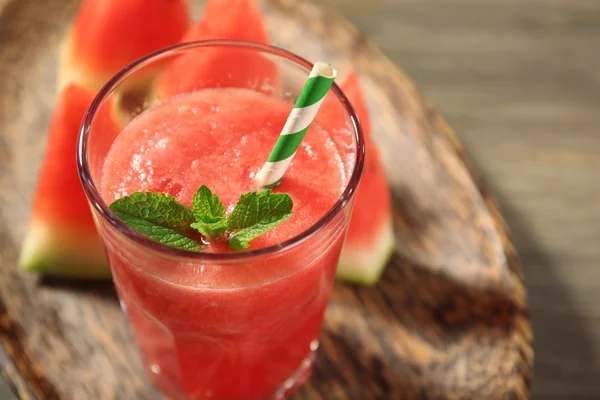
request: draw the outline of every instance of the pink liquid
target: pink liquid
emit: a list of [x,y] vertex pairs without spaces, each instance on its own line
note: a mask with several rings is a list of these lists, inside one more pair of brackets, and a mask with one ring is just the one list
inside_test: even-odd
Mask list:
[[[117,237],[105,233],[107,252],[117,288],[130,316],[149,374],[157,386],[174,397],[184,399],[269,399],[276,391],[304,377],[308,371],[309,357],[315,348],[343,240],[343,228],[338,225],[329,232],[306,242],[283,255],[257,258],[239,265],[206,265],[179,263],[146,253]],[[205,184],[222,199],[229,213],[241,194],[256,189],[253,178],[266,159],[291,109],[291,104],[253,91],[242,89],[208,89],[176,97],[141,114],[128,125],[115,141],[106,159],[101,182],[101,192],[107,203],[136,191],[158,191],[171,194],[184,204],[191,205],[192,196],[201,184]],[[251,242],[251,249],[277,244],[302,232],[311,226],[329,210],[340,196],[345,179],[341,157],[327,133],[315,127],[309,130],[283,182],[273,192],[287,192],[294,201],[294,215],[269,233]],[[207,252],[229,252],[224,243],[214,242],[202,248]]]

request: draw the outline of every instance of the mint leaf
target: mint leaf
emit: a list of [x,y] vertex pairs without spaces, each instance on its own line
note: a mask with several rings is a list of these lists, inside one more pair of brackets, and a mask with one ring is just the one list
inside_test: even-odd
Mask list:
[[137,192],[117,200],[110,205],[111,210],[121,219],[135,230],[161,243],[174,247],[186,250],[198,251],[201,245],[187,235],[190,231],[190,224],[194,222],[194,216],[191,210],[170,196],[162,193],[143,192]]
[[231,249],[240,251],[249,247],[249,242],[253,239],[263,234],[277,226],[292,215],[291,211],[293,204],[291,197],[286,194],[271,194],[269,189],[258,194],[253,192],[242,195],[228,219],[228,228],[232,235],[227,243]]
[[212,238],[221,237],[227,228],[226,212],[223,204],[217,195],[213,194],[207,186],[202,185],[195,194],[192,201],[193,209],[193,214],[196,220],[191,226],[203,235]]

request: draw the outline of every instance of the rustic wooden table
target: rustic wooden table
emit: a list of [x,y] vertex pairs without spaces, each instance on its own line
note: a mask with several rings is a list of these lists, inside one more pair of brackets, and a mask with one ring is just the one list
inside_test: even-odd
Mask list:
[[[600,178],[600,136],[595,132],[600,123],[600,70],[600,3],[596,0],[410,0],[321,0],[344,14],[393,60],[413,78],[431,101],[455,129],[502,205],[523,263],[534,321],[536,358],[533,397],[537,399],[600,399],[600,306],[600,295],[593,293],[600,287],[600,242]],[[0,387],[0,400],[7,398]]]
[[535,399],[600,399],[600,199],[600,22],[600,2],[596,0],[374,0],[367,1],[323,0],[344,14],[395,62],[413,78],[436,108],[448,119],[500,201],[523,264],[534,323],[536,360],[532,394]]

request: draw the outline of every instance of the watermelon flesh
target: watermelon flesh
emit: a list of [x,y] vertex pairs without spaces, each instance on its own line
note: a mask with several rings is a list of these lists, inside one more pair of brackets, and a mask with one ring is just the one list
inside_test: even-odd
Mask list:
[[209,0],[206,5],[201,19],[190,27],[183,37],[182,42],[189,42],[210,39],[229,39],[246,40],[266,44],[269,42],[268,36],[261,12],[254,0]]
[[[225,87],[250,88],[272,94],[277,78],[277,69],[274,63],[256,52],[251,50],[217,47],[199,49],[178,57],[161,73],[156,82],[156,95],[158,99],[165,99],[177,94],[205,88]],[[267,32],[260,10],[253,0],[209,0],[204,10],[202,18],[190,28],[183,38],[183,42],[220,39],[242,40],[265,44],[269,43]]]
[[59,88],[63,88],[70,81],[86,87],[98,90],[109,79],[128,64],[153,51],[179,42],[190,25],[190,19],[187,2],[182,0],[85,0],[80,8],[62,49],[59,72]]
[[[19,264],[22,268],[47,275],[86,278],[96,278],[109,276],[103,245],[96,229],[89,205],[78,176],[76,162],[76,142],[83,115],[95,96],[95,92],[70,83],[61,93],[50,123],[45,156],[39,171],[38,182],[33,196],[31,221],[23,245]],[[119,128],[111,119],[107,112],[109,108],[103,108],[98,118],[100,124],[107,137],[118,134]]]
[[[371,137],[371,122],[358,76],[355,72],[351,72],[340,87],[354,108],[362,124],[366,145],[366,154],[365,165],[362,178],[356,193],[354,207],[345,243],[341,254],[336,276],[339,280],[364,285],[371,285],[376,283],[380,278],[395,248],[395,238],[393,232],[390,191],[378,150]],[[341,129],[347,129],[346,119],[341,108],[334,102],[332,96],[328,95],[317,117],[318,122],[328,131],[332,134]]]

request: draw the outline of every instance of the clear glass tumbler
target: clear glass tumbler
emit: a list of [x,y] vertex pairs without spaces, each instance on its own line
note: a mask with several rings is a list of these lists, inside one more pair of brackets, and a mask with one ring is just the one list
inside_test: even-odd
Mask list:
[[[131,64],[109,81],[94,100],[83,121],[78,146],[78,165],[80,176],[104,242],[114,282],[124,309],[130,318],[147,373],[157,388],[175,399],[283,399],[308,377],[316,351],[325,311],[335,275],[335,271],[350,217],[354,194],[360,179],[364,161],[364,146],[358,118],[342,93],[335,84],[328,95],[346,119],[348,129],[337,131],[332,137],[342,157],[346,171],[343,192],[333,207],[312,226],[295,237],[273,246],[243,252],[221,253],[199,253],[176,249],[151,240],[131,229],[112,212],[99,193],[98,184],[107,152],[123,126],[152,105],[181,93],[212,87],[244,87],[286,100],[292,105],[300,92],[312,66],[308,61],[281,49],[247,42],[225,41],[205,41],[179,45],[153,53]],[[183,63],[193,59],[188,72],[173,77],[157,92],[155,84],[174,63]],[[218,70],[208,80],[202,70],[218,64]],[[180,276],[188,277],[183,284]]]

